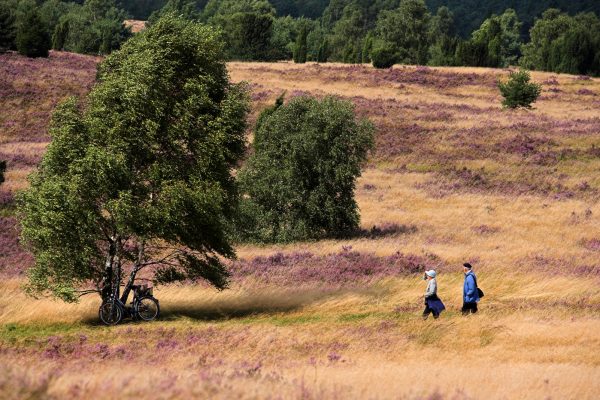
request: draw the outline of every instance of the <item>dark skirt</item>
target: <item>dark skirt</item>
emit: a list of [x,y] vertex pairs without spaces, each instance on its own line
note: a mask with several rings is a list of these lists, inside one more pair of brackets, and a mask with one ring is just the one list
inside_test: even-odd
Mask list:
[[445,306],[439,297],[435,296],[426,299],[426,303],[427,307],[433,311],[434,311],[434,314],[440,314],[444,309],[445,311]]

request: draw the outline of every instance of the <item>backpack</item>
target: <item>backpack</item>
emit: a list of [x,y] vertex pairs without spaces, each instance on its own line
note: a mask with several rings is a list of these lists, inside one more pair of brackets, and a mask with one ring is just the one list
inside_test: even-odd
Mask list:
[[476,289],[478,293],[479,298],[483,298],[484,296],[484,292],[478,287],[476,275],[472,274],[475,283]]

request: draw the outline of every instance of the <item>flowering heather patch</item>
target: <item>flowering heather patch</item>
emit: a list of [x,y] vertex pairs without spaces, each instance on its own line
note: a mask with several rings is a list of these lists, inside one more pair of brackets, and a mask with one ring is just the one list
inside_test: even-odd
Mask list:
[[520,135],[508,139],[502,142],[497,145],[498,150],[519,155],[525,157],[537,153],[541,147],[551,147],[556,146],[556,143],[552,140],[545,137],[539,138],[533,137],[526,135]]
[[398,87],[403,84],[408,85],[430,86],[439,89],[443,89],[454,88],[462,86],[469,86],[483,84],[494,84],[497,78],[492,74],[456,73],[443,71],[421,66],[415,68],[402,66],[389,69],[381,70],[362,65],[327,67],[327,73],[325,81],[361,82],[368,86],[392,85]]
[[[96,66],[101,58],[61,52],[51,52],[48,58],[29,58],[11,52],[0,55],[0,160],[7,160],[7,173],[11,174],[37,166],[41,159],[46,143],[50,140],[47,134],[48,124],[52,112],[57,105],[68,96],[74,95],[82,97],[89,91],[95,80]],[[16,221],[12,218],[0,217],[0,273],[11,275],[20,274],[32,261],[31,257],[20,248],[17,237]],[[26,174],[18,174],[19,182],[8,176],[6,181],[0,188],[0,211],[5,210],[4,215],[10,215],[10,208],[14,198],[14,190],[23,186]]]
[[497,233],[501,231],[501,229],[497,227],[486,225],[480,225],[478,226],[472,227],[471,230],[475,233],[479,235],[489,235]]
[[267,285],[295,286],[308,284],[313,285],[321,284],[332,287],[362,285],[374,282],[383,278],[419,273],[427,269],[444,267],[443,263],[433,255],[426,257],[405,254],[398,252],[390,256],[379,257],[372,254],[354,251],[350,248],[346,248],[340,252],[322,256],[318,256],[308,252],[303,252],[287,254],[277,253],[268,257],[259,257],[249,260],[242,260],[232,263],[230,269],[234,281],[242,281],[250,277],[257,282]]
[[0,187],[0,209],[2,208],[11,206],[14,200],[14,196],[12,192],[4,189]]
[[515,177],[505,178],[499,173],[490,171],[483,168],[475,170],[464,167],[442,169],[436,172],[434,177],[422,183],[417,184],[416,188],[424,190],[431,196],[435,198],[440,198],[466,191],[473,193],[490,193],[507,196],[537,195],[550,197],[555,200],[565,200],[575,198],[584,198],[594,201],[600,197],[600,191],[596,188],[592,188],[589,184],[581,182],[573,185],[567,185],[564,181],[567,175],[547,176],[536,176],[535,172],[527,172]]
[[596,94],[594,91],[584,88],[580,89],[577,92],[578,95],[591,96],[596,96]]
[[[320,96],[332,89],[337,94],[353,100],[358,115],[372,119],[376,126],[376,148],[368,165],[375,168],[380,163],[385,164],[387,169],[402,172],[436,172],[437,186],[446,186],[445,192],[473,191],[472,176],[458,175],[464,183],[456,184],[456,170],[461,170],[467,160],[476,165],[502,165],[502,173],[484,173],[489,185],[476,184],[478,191],[511,195],[531,194],[556,198],[592,198],[600,188],[597,181],[590,173],[591,169],[582,164],[584,176],[576,176],[578,180],[588,182],[589,190],[580,190],[572,184],[559,181],[557,175],[567,175],[562,181],[572,181],[576,170],[572,163],[585,163],[590,159],[585,147],[592,145],[600,130],[600,117],[592,112],[597,101],[589,92],[597,93],[597,82],[587,77],[570,79],[552,74],[534,73],[534,80],[545,83],[546,94],[533,111],[502,111],[496,80],[509,70],[490,71],[455,68],[438,68],[398,66],[388,70],[377,70],[365,65],[278,65],[254,64],[247,66],[235,64],[244,72],[244,79],[260,81],[260,76],[268,76],[269,82],[281,82],[280,90],[307,92]],[[556,112],[566,107],[572,109],[567,113]]]
[[23,274],[25,268],[29,267],[33,262],[31,255],[24,251],[19,244],[17,222],[15,218],[5,217],[0,216],[0,274],[12,276]]
[[[474,86],[483,84],[489,87],[495,87],[497,79],[499,75],[491,73],[480,74],[472,73],[456,73],[441,69],[436,69],[422,66],[418,67],[397,66],[390,69],[375,69],[365,65],[332,65],[322,66],[318,64],[311,64],[300,67],[278,70],[277,74],[284,79],[293,81],[305,79],[309,76],[314,77],[325,83],[335,83],[340,82],[357,84],[366,87],[390,86],[401,89],[408,85],[426,86],[441,90],[469,86]],[[272,72],[271,68],[267,66],[253,66],[248,69],[256,76]]]
[[0,372],[0,393],[11,397],[6,397],[7,400],[18,399],[49,399],[53,398],[48,394],[52,381],[59,375],[58,371],[52,374],[48,373],[42,373],[33,377],[15,372],[7,365],[2,365]]
[[27,58],[14,53],[0,54],[0,130],[3,134],[0,138],[0,144],[13,140],[22,141],[48,141],[47,126],[51,113],[58,103],[66,97],[71,95],[82,96],[90,90],[95,80],[96,68],[99,58],[68,53],[58,52],[51,52],[49,58]]
[[41,160],[42,156],[41,154],[25,154],[21,153],[15,154],[10,154],[0,151],[0,160],[7,161],[7,165],[9,165],[11,169],[20,169],[30,167],[34,167],[38,165]]
[[266,101],[272,97],[274,93],[272,90],[266,89],[260,84],[256,83],[248,84],[251,95],[251,99],[254,103]]
[[587,239],[589,240],[584,240],[582,244],[583,244],[584,248],[585,248],[592,251],[599,251],[600,253],[600,239]]
[[313,94],[309,92],[301,90],[293,90],[289,95],[290,98],[300,97],[313,96]]
[[559,84],[559,83],[556,76],[552,76],[542,82],[545,85],[551,85],[558,86]]
[[543,273],[548,276],[556,275],[579,276],[591,276],[596,277],[600,276],[600,262],[583,262],[575,257],[551,258],[540,254],[536,254],[525,258],[518,263],[518,267],[524,271],[533,271],[539,273]]

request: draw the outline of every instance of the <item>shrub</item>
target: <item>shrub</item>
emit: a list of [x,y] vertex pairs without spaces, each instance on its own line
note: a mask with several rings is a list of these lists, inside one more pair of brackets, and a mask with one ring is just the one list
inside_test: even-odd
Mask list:
[[396,63],[397,57],[396,50],[393,45],[385,44],[386,45],[381,45],[373,49],[371,55],[372,63],[375,68],[384,69],[390,68]]
[[504,99],[502,103],[505,108],[519,108],[517,107],[531,108],[531,104],[537,100],[541,92],[541,85],[531,82],[530,81],[530,73],[524,70],[521,70],[517,72],[511,72],[507,82],[498,82],[498,87]]
[[353,103],[330,97],[320,100],[306,96],[295,98],[283,106],[280,99],[276,106],[268,108],[259,118],[255,132],[254,153],[240,172],[239,183],[243,195],[238,226],[241,230],[240,238],[246,240],[276,242],[310,239],[341,234],[358,228],[359,215],[354,196],[355,181],[361,172],[361,167],[373,145],[373,126],[368,120],[356,120]]
[[28,57],[48,57],[51,44],[50,37],[36,10],[29,10],[19,19],[16,34],[16,46],[19,53]]

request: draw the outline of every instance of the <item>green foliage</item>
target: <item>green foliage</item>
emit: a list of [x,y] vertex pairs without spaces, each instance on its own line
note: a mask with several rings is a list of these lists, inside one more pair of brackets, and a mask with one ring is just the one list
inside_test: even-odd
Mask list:
[[319,62],[322,63],[327,61],[329,57],[329,46],[327,38],[323,39],[319,47],[316,59],[318,63]]
[[369,32],[366,37],[363,43],[362,56],[362,63],[370,63],[372,60],[372,55],[374,39],[372,32]]
[[221,29],[227,46],[228,58],[239,60],[261,60],[265,61],[274,59],[276,55],[271,46],[275,12],[274,8],[265,0],[246,0],[242,1],[234,0],[210,0],[200,16],[201,20]]
[[500,16],[493,15],[484,21],[479,29],[473,32],[472,37],[473,42],[485,50],[486,55],[479,66],[498,67],[505,67],[515,64],[519,54],[520,42],[520,35],[519,33],[521,24],[514,10],[508,9]]
[[332,34],[330,40],[332,44],[331,48],[332,52],[331,57],[335,60],[350,63],[361,62],[362,41],[367,32],[366,27],[366,16],[363,9],[354,3],[352,3],[343,9],[343,16],[333,25]]
[[390,45],[394,45],[397,55],[398,61],[403,63],[416,64],[426,64],[429,46],[429,24],[431,16],[423,0],[405,0],[401,2],[399,7],[393,10],[385,10],[381,12],[377,21],[376,31],[378,38]]
[[16,45],[15,42],[16,33],[15,16],[13,12],[8,4],[0,2],[0,53],[5,52],[9,50],[14,49]]
[[288,16],[284,17],[275,18],[273,22],[272,35],[270,41],[270,45],[272,53],[273,59],[292,59],[295,46],[295,39],[297,35],[297,25],[300,20]]
[[269,60],[273,58],[270,49],[270,42],[272,34],[273,17],[269,14],[247,13],[239,13],[233,15],[230,22],[231,35],[227,37],[230,45],[230,58],[245,60]]
[[168,0],[162,8],[153,12],[149,17],[148,22],[148,26],[150,26],[156,22],[163,16],[170,14],[178,15],[190,20],[197,20],[201,17],[201,13],[195,0]]
[[452,12],[446,7],[440,7],[437,11],[436,15],[431,18],[429,29],[429,41],[431,44],[428,51],[429,65],[438,66],[451,65],[455,65],[455,56],[458,40],[455,33],[454,20]]
[[[274,0],[269,2],[265,0],[170,0],[160,13],[174,11],[191,19],[203,21],[221,29],[227,43],[228,58],[244,60],[272,60],[293,58],[296,47],[301,44],[303,56],[304,32],[302,26],[306,27],[306,60],[364,63],[373,61],[373,50],[377,46],[381,65],[390,65],[392,58],[395,63],[505,67],[519,63],[522,50],[525,55],[519,64],[530,69],[540,69],[583,74],[599,74],[600,62],[597,18],[592,15],[571,17],[566,14],[560,19],[572,21],[550,30],[557,31],[558,35],[539,33],[542,29],[532,30],[532,44],[522,48],[521,41],[526,39],[534,18],[550,5],[554,4],[569,12],[586,11],[600,12],[600,3],[589,0],[570,2],[566,0],[528,0],[517,2],[506,0],[490,1],[478,0]],[[463,41],[458,35],[470,37]],[[433,17],[430,11],[437,11]],[[307,20],[302,16],[316,19]]]
[[39,8],[39,13],[42,20],[48,29],[48,33],[52,33],[55,27],[59,22],[61,17],[66,14],[78,8],[78,5],[75,3],[69,3],[58,0],[47,0],[41,4]]
[[600,16],[600,2],[596,0],[521,0],[517,1],[513,0],[426,0],[428,5],[431,10],[436,10],[442,6],[447,6],[455,15],[457,32],[461,37],[466,38],[470,36],[473,31],[477,29],[486,18],[493,14],[500,14],[509,8],[515,9],[518,16],[523,23],[520,33],[524,39],[528,39],[528,33],[536,18],[549,8],[556,8],[573,15],[580,12],[593,12]]
[[530,81],[530,75],[526,70],[521,70],[517,72],[511,72],[508,81],[504,82],[498,82],[499,89],[504,99],[502,103],[504,108],[519,108],[517,107],[531,108],[531,104],[538,98],[541,92],[541,85],[535,83]]
[[157,279],[205,279],[220,289],[227,285],[227,273],[220,260],[235,255],[224,229],[228,219],[232,218],[237,198],[232,170],[244,152],[244,132],[249,100],[244,86],[229,84],[223,46],[212,29],[168,14],[150,27],[132,38],[118,51],[112,53],[99,66],[98,83],[89,95],[82,110],[75,98],[68,100],[54,112],[50,130],[52,140],[37,172],[30,177],[30,188],[18,199],[23,241],[35,255],[35,265],[29,272],[29,291],[36,293],[49,293],[68,301],[74,300],[76,287],[90,283],[100,286],[123,268],[151,267]]
[[309,97],[298,97],[283,106],[281,100],[273,107],[266,109],[259,118],[255,133],[254,152],[247,161],[239,175],[240,188],[243,194],[237,226],[241,231],[241,239],[254,241],[279,242],[310,239],[342,234],[358,227],[359,215],[354,196],[355,183],[368,152],[373,146],[373,126],[368,120],[356,120],[353,106],[350,102],[328,97],[321,100]]
[[16,40],[16,46],[19,53],[28,57],[48,57],[50,48],[51,46],[50,37],[36,9],[35,8],[25,12],[17,21]]
[[271,2],[277,11],[277,14],[282,16],[303,17],[315,19],[321,16],[324,10],[329,5],[329,0],[270,0],[270,4]]
[[[119,0],[118,5],[121,8],[134,19],[139,20],[148,20],[149,18],[154,12],[159,10],[164,7],[167,2],[166,0]],[[202,9],[205,5],[207,1],[205,0],[196,1],[198,9]]]
[[488,48],[487,43],[470,40],[465,41],[460,41],[457,45],[455,55],[455,65],[480,66],[484,66],[488,65]]
[[372,51],[371,56],[373,65],[375,68],[384,69],[390,68],[397,63],[398,58],[397,53],[396,46],[392,44],[384,42],[381,42],[376,45]]
[[54,28],[52,36],[52,45],[54,49],[87,54],[108,54],[112,51],[118,49],[125,40],[131,36],[131,32],[123,24],[126,14],[115,6],[115,0],[86,0],[83,5],[70,8],[68,12],[61,16]]
[[531,42],[522,46],[523,56],[519,63],[526,68],[575,74],[583,74],[600,75],[600,19],[594,14],[582,14],[572,17],[555,9],[548,9],[543,15],[541,19],[537,20],[531,31]]
[[305,63],[307,60],[307,36],[308,34],[306,25],[303,23],[297,36],[295,45],[293,58],[295,63]]
[[515,64],[520,54],[520,29],[521,25],[514,10],[508,8],[501,16],[493,15],[484,21],[479,29],[473,32],[472,37],[469,41],[459,44],[456,51],[456,62],[460,65],[467,65],[489,67],[505,67]]

